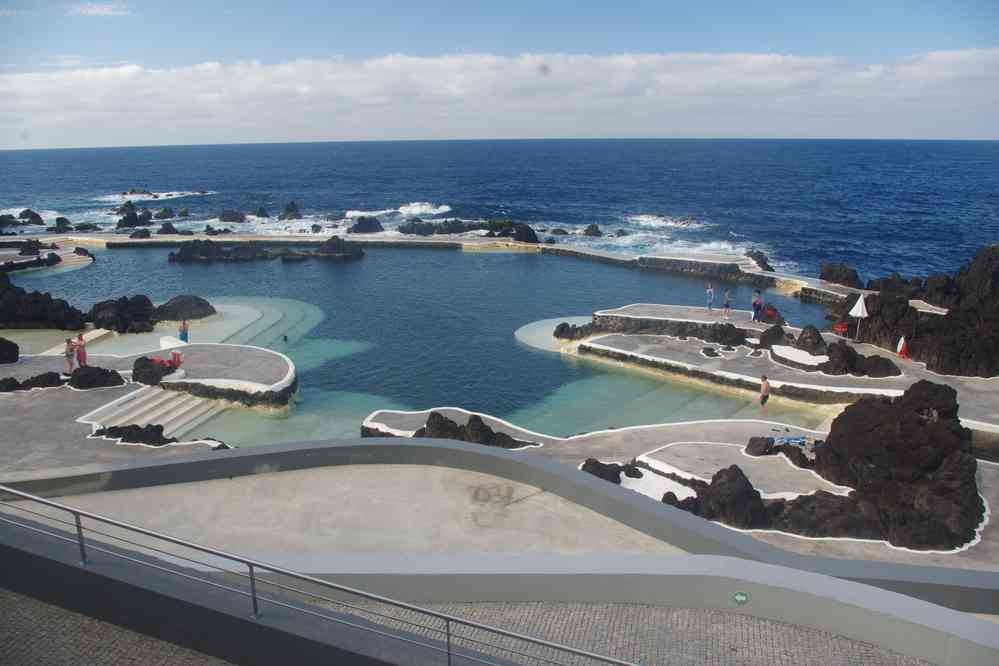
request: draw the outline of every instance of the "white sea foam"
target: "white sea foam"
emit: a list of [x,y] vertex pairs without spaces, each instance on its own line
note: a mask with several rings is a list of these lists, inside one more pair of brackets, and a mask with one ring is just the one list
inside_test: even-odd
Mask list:
[[135,201],[165,200],[185,197],[202,196],[207,196],[217,194],[215,191],[168,191],[166,192],[152,192],[149,194],[131,194],[119,193],[99,196],[92,199],[94,201],[98,201],[108,203],[123,203],[128,200]]
[[651,214],[639,214],[626,217],[626,221],[630,224],[637,226],[652,228],[660,228],[687,229],[692,230],[706,228],[706,224],[695,220],[689,217],[675,217]]
[[444,214],[453,210],[450,206],[443,204],[440,205],[429,202],[415,201],[417,202],[411,202],[394,209],[368,210],[347,210],[345,217],[351,219],[363,216],[371,216],[375,217],[394,216],[410,217],[419,216],[432,216]]

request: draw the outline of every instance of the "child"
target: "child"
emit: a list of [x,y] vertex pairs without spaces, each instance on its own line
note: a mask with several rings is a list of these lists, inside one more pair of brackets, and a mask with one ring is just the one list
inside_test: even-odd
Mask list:
[[64,352],[65,360],[67,367],[67,374],[72,374],[74,367],[74,362],[75,346],[71,338],[66,338]]

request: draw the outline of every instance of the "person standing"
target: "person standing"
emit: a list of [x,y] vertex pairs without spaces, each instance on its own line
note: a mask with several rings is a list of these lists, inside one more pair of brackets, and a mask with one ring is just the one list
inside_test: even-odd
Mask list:
[[712,312],[713,307],[714,295],[714,289],[712,283],[708,282],[706,290],[706,295],[707,309],[709,313]]
[[80,368],[87,367],[87,359],[86,342],[84,338],[84,333],[79,333],[74,346],[75,347],[77,364]]
[[178,335],[181,342],[188,343],[189,341],[189,324],[186,319],[182,320],[179,326]]
[[760,395],[760,403],[762,412],[766,414],[766,405],[770,397],[771,388],[767,376],[761,376]]
[[723,311],[723,319],[731,319],[731,302],[732,298],[730,289],[726,288],[724,292]]
[[752,321],[757,322],[761,321],[761,312],[763,305],[761,294],[759,290],[755,290],[754,293],[754,297],[752,303]]
[[65,341],[64,355],[67,368],[67,374],[72,374],[74,367],[75,346],[71,338],[66,338]]

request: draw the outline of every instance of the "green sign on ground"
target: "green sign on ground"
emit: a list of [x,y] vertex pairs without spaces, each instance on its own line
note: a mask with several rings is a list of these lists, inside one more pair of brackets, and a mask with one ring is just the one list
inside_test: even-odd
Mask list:
[[742,606],[749,602],[749,594],[743,591],[738,591],[732,594],[732,600],[736,606]]

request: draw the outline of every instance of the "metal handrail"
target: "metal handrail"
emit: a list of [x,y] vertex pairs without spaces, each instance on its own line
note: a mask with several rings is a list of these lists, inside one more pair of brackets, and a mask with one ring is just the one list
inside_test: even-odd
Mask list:
[[[266,571],[329,589],[347,593],[398,608],[443,620],[446,628],[446,650],[449,665],[452,655],[475,659],[469,655],[459,655],[452,651],[452,638],[450,628],[452,623],[581,657],[618,666],[638,666],[634,663],[552,642],[444,613],[355,588],[335,583],[256,560],[199,544],[63,504],[0,484],[0,492],[5,493],[70,513],[74,519],[77,541],[81,557],[81,565],[87,565],[87,550],[81,518],[85,518],[207,554],[242,564],[248,567],[251,586],[251,597],[254,617],[259,616],[258,597],[256,590],[256,570]],[[289,607],[304,613],[315,614],[305,609],[296,608],[264,597],[267,602]],[[304,590],[282,586],[299,594],[317,596]],[[105,553],[130,559],[103,549],[94,549]],[[506,648],[489,644],[495,649],[510,651]],[[6,522],[26,527],[8,519]],[[376,630],[364,628],[375,633],[383,633]],[[547,661],[539,656],[530,658]],[[201,579],[194,578],[200,582],[210,583]],[[401,637],[389,636],[405,640]]]

